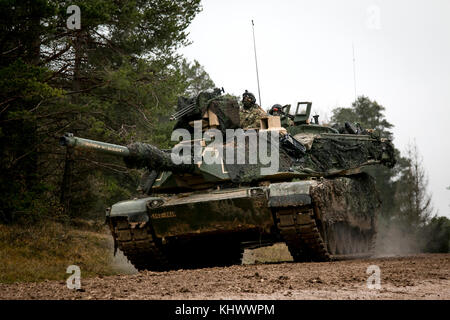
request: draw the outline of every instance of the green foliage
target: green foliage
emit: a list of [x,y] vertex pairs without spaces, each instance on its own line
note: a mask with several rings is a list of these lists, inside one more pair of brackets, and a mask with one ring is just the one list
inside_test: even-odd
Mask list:
[[56,1],[40,0],[2,0],[0,3],[0,41],[1,45],[0,65],[5,66],[12,63],[21,57],[27,63],[37,64],[40,57],[40,47],[42,35],[54,32],[54,25],[48,22],[54,19],[57,9]]
[[[377,129],[382,137],[393,139],[392,133],[388,130],[394,126],[386,120],[384,114],[385,108],[376,102],[364,96],[359,96],[350,108],[337,108],[332,111],[331,123],[336,124],[344,124],[345,122],[358,123],[364,128],[369,129]],[[388,220],[395,216],[397,210],[395,196],[397,185],[396,178],[403,167],[405,163],[405,159],[401,158],[399,150],[395,149],[397,161],[396,165],[392,170],[383,166],[379,166],[363,169],[374,177],[382,200],[382,212],[383,219]]]
[[164,147],[171,130],[172,125],[167,121],[177,102],[177,97],[185,92],[186,84],[178,69],[166,67],[157,62],[149,62],[139,58],[134,64],[127,62],[117,69],[108,71],[105,75],[107,84],[94,92],[101,97],[101,102],[107,106],[105,112],[113,127],[120,123],[120,128],[116,127],[114,131],[120,134],[119,140],[128,142],[132,140],[150,142]]
[[48,201],[39,202],[43,194],[49,190],[45,182],[41,181],[36,171],[37,151],[36,131],[37,125],[37,116],[33,111],[43,100],[61,96],[64,91],[51,86],[45,82],[48,76],[48,72],[46,68],[27,64],[20,58],[10,64],[0,67],[0,128],[1,132],[0,139],[0,168],[3,180],[0,184],[0,192],[4,195],[0,199],[0,219],[10,221],[13,217],[13,212],[22,215],[29,215],[32,210],[39,216],[48,214]]
[[46,68],[30,65],[26,63],[20,58],[10,64],[0,69],[0,89],[2,100],[14,100],[21,99],[26,102],[38,102],[43,99],[59,96],[63,95],[63,90],[51,87],[48,83],[45,82],[48,77],[49,73]]
[[380,132],[383,137],[392,139],[392,132],[388,130],[394,126],[386,120],[384,114],[385,108],[377,103],[364,96],[359,96],[355,102],[353,102],[351,108],[337,108],[332,111],[332,116],[331,121],[334,123],[342,123],[346,122],[355,123],[359,123],[363,128],[376,129]]
[[422,234],[423,239],[427,239],[424,245],[424,252],[441,253],[450,253],[450,220],[445,217],[440,217],[434,216],[430,221],[423,229]]
[[186,95],[190,96],[194,96],[198,95],[201,91],[205,91],[209,89],[214,89],[215,85],[207,73],[196,59],[193,63],[189,63],[186,59],[183,59],[181,66],[181,68],[183,75],[186,79],[188,86],[186,89]]
[[[127,144],[133,141],[147,141],[162,147],[169,147],[169,136],[173,124],[168,121],[179,95],[185,94],[190,83],[183,71],[183,62],[176,52],[179,47],[188,44],[186,28],[201,9],[200,0],[173,1],[169,0],[141,0],[123,1],[101,0],[78,0],[70,1],[40,0],[30,1],[2,0],[0,4],[0,39],[2,46],[0,61],[0,166],[2,180],[0,184],[0,221],[12,221],[20,217],[28,217],[32,220],[43,216],[62,220],[82,215],[102,217],[106,207],[117,201],[135,196],[139,172],[127,170],[120,159],[87,153],[66,153],[66,149],[57,147],[57,138],[65,132],[113,143]],[[67,7],[73,4],[81,8],[81,30],[66,30]]]
[[427,193],[428,181],[425,170],[423,169],[422,160],[420,156],[416,144],[413,145],[409,145],[406,151],[406,161],[400,173],[400,176],[397,183],[398,187],[396,191],[397,213],[400,221],[405,224],[417,229],[423,226],[428,222],[433,210],[431,204],[431,196]]

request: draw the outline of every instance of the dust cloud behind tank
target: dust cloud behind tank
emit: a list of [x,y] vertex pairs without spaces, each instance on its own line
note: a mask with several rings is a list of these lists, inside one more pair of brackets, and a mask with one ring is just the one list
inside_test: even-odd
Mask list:
[[[217,89],[191,98],[179,98],[177,112],[171,117],[175,122],[174,130],[181,129],[188,133],[189,139],[179,143],[191,147],[191,153],[185,154],[191,161],[183,163],[168,150],[161,150],[149,144],[139,143],[121,146],[79,138],[67,134],[60,142],[68,147],[85,148],[122,157],[129,168],[141,168],[145,171],[140,188],[143,193],[142,198],[120,202],[107,209],[107,219],[116,247],[120,249],[137,269],[162,270],[224,265],[239,263],[244,248],[255,248],[285,241],[295,261],[321,261],[370,255],[374,245],[380,200],[372,178],[360,170],[365,166],[380,165],[391,167],[395,164],[394,150],[390,141],[383,139],[373,130],[364,130],[355,124],[345,124],[342,129],[320,125],[317,117],[310,122],[311,102],[300,102],[292,111],[290,105],[280,106],[260,121],[259,130],[239,127],[239,105],[234,97],[222,94],[222,90]],[[248,162],[252,154],[261,154],[259,150],[269,150],[276,145],[277,170],[269,174],[262,173],[271,165],[259,159],[253,163]],[[196,146],[202,155],[214,155],[217,161],[209,164],[194,158]],[[207,133],[212,130],[223,135],[223,140],[209,139]],[[226,135],[231,131],[238,136],[244,134],[244,145],[237,138]],[[238,163],[238,155],[246,155],[244,163]],[[226,160],[230,149],[233,154],[231,162]]]

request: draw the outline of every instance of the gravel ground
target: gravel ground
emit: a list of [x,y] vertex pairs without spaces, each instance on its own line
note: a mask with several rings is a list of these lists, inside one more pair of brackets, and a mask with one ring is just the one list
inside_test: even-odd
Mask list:
[[[81,279],[82,290],[69,290],[64,281],[48,281],[37,283],[0,284],[0,299],[450,299],[450,254],[422,254],[403,257],[392,257],[320,263],[284,263],[241,265],[221,268],[211,268],[192,270],[179,270],[167,272],[142,272],[134,274]],[[368,289],[367,280],[370,275],[366,273],[369,265],[377,265],[381,271],[381,289]]]

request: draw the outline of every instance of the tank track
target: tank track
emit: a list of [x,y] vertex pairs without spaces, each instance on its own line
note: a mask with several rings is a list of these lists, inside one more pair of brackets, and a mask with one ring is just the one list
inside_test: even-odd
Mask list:
[[312,217],[313,211],[312,209],[304,209],[300,212],[289,210],[281,210],[276,212],[278,230],[285,241],[294,260],[298,262],[315,261],[329,261],[331,258],[327,250],[316,223],[315,219]]
[[167,259],[161,250],[160,246],[155,242],[150,228],[148,224],[140,225],[130,225],[126,219],[114,221],[114,239],[116,239],[118,247],[133,265],[139,270],[163,271],[169,269],[169,264]]
[[[277,224],[278,229],[290,252],[295,262],[307,262],[312,261],[319,262],[337,260],[341,260],[370,257],[374,252],[376,240],[376,232],[368,239],[363,239],[368,241],[366,249],[364,246],[364,241],[362,241],[362,247],[354,248],[355,243],[361,243],[362,238],[357,236],[352,237],[350,233],[343,232],[349,237],[345,239],[339,239],[340,245],[344,245],[344,248],[340,247],[340,251],[338,254],[336,248],[331,249],[329,241],[325,241],[319,229],[318,223],[314,217],[313,209],[309,208],[304,208],[300,210],[280,210],[276,212]],[[353,252],[358,250],[362,250],[362,252]]]
[[329,251],[333,260],[344,260],[358,258],[367,258],[373,255],[375,250],[377,231],[373,230],[372,234],[357,232],[356,229],[346,225],[346,228],[342,231],[341,229],[340,235],[345,234],[344,238],[332,239],[334,233],[336,235],[339,233],[331,227],[331,230],[327,230],[328,246]]
[[114,219],[110,224],[117,246],[134,266],[139,270],[164,271],[178,269],[185,269],[220,266],[225,266],[240,263],[243,253],[243,249],[238,246],[225,247],[215,242],[210,243],[207,238],[199,242],[205,245],[198,245],[198,243],[191,243],[187,245],[177,245],[168,247],[159,242],[157,238],[152,233],[150,225],[146,223],[140,224],[130,224],[125,217],[124,219]]

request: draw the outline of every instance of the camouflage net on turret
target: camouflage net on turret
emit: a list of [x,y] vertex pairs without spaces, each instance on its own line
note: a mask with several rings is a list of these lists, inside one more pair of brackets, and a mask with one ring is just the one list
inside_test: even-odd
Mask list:
[[173,129],[185,129],[192,133],[193,133],[193,126],[191,125],[192,121],[201,120],[203,115],[208,108],[217,115],[219,123],[219,129],[225,134],[225,129],[236,129],[240,127],[239,108],[237,101],[233,98],[225,96],[220,96],[220,93],[216,92],[202,92],[195,98],[188,98],[180,97],[178,100],[178,107],[177,111],[180,111],[191,106],[196,106],[192,110],[179,119]]
[[337,138],[326,137],[328,138],[315,138],[312,146],[300,167],[301,168],[308,168],[316,172],[331,172],[334,170],[343,170],[356,168],[371,160],[375,161],[379,161],[383,164],[391,168],[395,165],[395,160],[394,149],[392,143],[388,141],[382,141],[381,139],[363,140],[344,140]]
[[[298,140],[298,152],[294,152],[295,145],[287,145],[281,142],[279,145],[279,168],[278,172],[292,173],[315,176],[328,176],[354,169],[358,169],[365,165],[372,164],[375,162],[391,167],[395,164],[395,158],[393,144],[389,141],[384,141],[378,138],[344,140],[337,137],[321,137],[315,138],[310,149],[306,151]],[[261,173],[261,169],[270,165],[262,165],[259,161],[258,157],[258,164],[250,164],[248,160],[249,150],[256,150],[259,156],[259,142],[256,148],[251,146],[252,142],[247,140],[245,147],[246,160],[246,164],[236,164],[236,151],[234,164],[224,164],[233,182],[240,183],[248,183],[265,179]],[[282,135],[280,141],[287,140]],[[268,148],[270,151],[270,141],[268,141]]]

